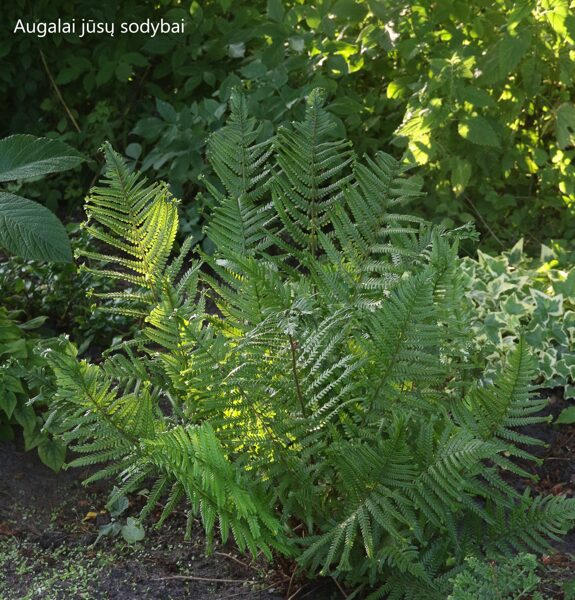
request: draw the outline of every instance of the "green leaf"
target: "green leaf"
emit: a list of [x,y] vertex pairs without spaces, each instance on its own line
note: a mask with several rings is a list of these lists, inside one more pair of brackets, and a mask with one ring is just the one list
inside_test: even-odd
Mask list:
[[520,238],[516,244],[511,248],[511,250],[504,254],[508,257],[509,264],[515,266],[519,265],[523,257],[524,239]]
[[563,37],[567,36],[566,20],[570,13],[569,0],[542,0],[541,6],[544,10],[544,13],[551,26],[558,36]]
[[131,65],[122,61],[119,61],[115,69],[115,73],[116,77],[120,82],[124,82],[128,81],[133,74],[133,70]]
[[331,11],[338,19],[346,19],[351,21],[360,23],[367,13],[367,8],[365,4],[356,0],[336,0],[335,4],[332,6]]
[[565,279],[560,281],[553,281],[553,287],[556,293],[561,294],[565,297],[570,299],[572,303],[575,303],[575,266],[568,273]]
[[145,536],[145,532],[143,527],[137,520],[132,517],[128,517],[127,524],[122,527],[121,532],[122,536],[128,543],[132,544],[142,540]]
[[74,149],[61,141],[20,134],[8,137],[0,140],[0,182],[31,178],[51,173],[61,172],[75,167],[84,161],[84,157]]
[[54,439],[47,439],[41,443],[38,448],[38,454],[43,463],[57,473],[61,469],[64,463],[66,452],[66,446],[61,441]]
[[177,120],[177,113],[173,106],[168,103],[157,98],[156,101],[156,108],[161,117],[168,123],[175,124]]
[[555,123],[557,143],[561,149],[565,149],[566,147],[575,145],[575,106],[571,103],[565,101],[557,110],[555,116]]
[[484,118],[480,116],[474,116],[463,119],[458,125],[458,133],[465,139],[475,144],[494,147],[500,147],[500,143],[497,135],[488,121]]
[[277,22],[281,22],[284,16],[284,9],[283,5],[282,0],[267,0],[267,14],[269,19]]
[[0,246],[12,253],[26,259],[44,260],[55,262],[72,262],[72,253],[70,243],[65,228],[59,220],[51,211],[37,203],[22,197],[6,192],[0,192]]
[[566,581],[563,584],[564,600],[575,600],[575,579],[570,579],[572,580]]
[[45,323],[48,318],[47,316],[39,316],[19,325],[20,329],[28,331],[28,330],[32,330],[36,329],[40,327]]
[[121,531],[121,525],[118,523],[113,521],[105,525],[100,526],[98,535],[96,541],[97,542],[100,538],[105,536],[114,537]]
[[10,418],[17,404],[17,399],[15,394],[11,391],[4,389],[0,389],[0,409],[2,409],[9,419]]
[[37,426],[31,429],[27,428],[23,429],[23,436],[25,444],[25,450],[29,451],[38,446],[42,443],[47,439],[47,435],[41,431],[39,427]]
[[472,173],[472,167],[469,161],[455,157],[452,159],[451,182],[453,191],[457,197],[464,191],[468,184]]
[[122,514],[129,506],[129,502],[128,498],[124,495],[117,495],[120,490],[115,486],[110,496],[112,502],[109,501],[107,504],[107,508],[111,516],[115,518]]
[[228,45],[228,55],[232,58],[243,58],[245,55],[245,45],[242,41],[238,43]]
[[556,419],[555,424],[562,424],[569,425],[575,423],[575,406],[571,406],[562,410],[558,418]]
[[504,312],[510,315],[522,315],[526,314],[529,310],[529,304],[520,300],[515,292],[513,293],[503,302],[502,307]]
[[516,69],[521,60],[525,58],[531,42],[531,38],[528,31],[515,36],[505,35],[501,41],[498,50],[499,76],[503,78]]
[[25,431],[32,432],[36,427],[37,423],[37,419],[36,414],[33,408],[25,404],[20,404],[15,407],[13,415],[16,421]]
[[477,107],[489,107],[494,105],[495,101],[491,95],[487,91],[475,87],[467,86],[460,91],[461,99]]

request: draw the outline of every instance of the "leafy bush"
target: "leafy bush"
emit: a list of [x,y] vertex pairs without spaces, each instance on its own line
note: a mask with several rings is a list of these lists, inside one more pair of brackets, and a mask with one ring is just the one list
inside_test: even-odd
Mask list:
[[[20,2],[5,7],[5,22],[13,23],[24,15],[44,21],[80,17],[101,21],[186,19],[186,34],[153,37],[137,35],[78,37],[54,34],[49,40],[14,34],[7,27],[0,43],[0,57],[11,54],[0,77],[0,111],[8,116],[6,133],[27,129],[30,133],[57,135],[91,155],[104,139],[109,139],[145,168],[166,179],[176,194],[190,200],[206,167],[203,156],[206,135],[222,125],[231,88],[244,81],[251,111],[270,127],[303,114],[303,96],[318,84],[328,89],[331,109],[359,150],[372,152],[393,141],[396,159],[405,151],[424,167],[426,195],[415,205],[427,217],[453,224],[473,219],[486,237],[484,246],[499,249],[521,236],[572,239],[575,198],[572,158],[575,111],[573,99],[575,27],[568,0],[523,0],[519,3],[443,1],[440,8],[429,0],[382,3],[371,0],[271,1],[218,0],[192,3],[188,12],[177,1],[80,2],[62,6],[43,0],[32,3]],[[76,184],[43,191],[56,204],[80,199],[84,186]],[[184,206],[188,230],[199,236],[204,209],[198,203]],[[62,188],[70,199],[62,199]]]
[[467,257],[462,264],[466,279],[465,284],[474,305],[476,341],[491,357],[496,359],[510,350],[522,335],[536,353],[538,361],[539,379],[546,387],[562,386],[567,399],[575,397],[575,267],[568,270],[556,268],[557,261],[551,249],[543,246],[540,260],[531,259],[523,253],[522,239],[509,251],[495,257],[479,252],[478,261]]
[[575,233],[573,215],[575,199],[573,155],[575,116],[573,100],[575,24],[568,0],[521,1],[517,3],[445,1],[439,9],[430,0],[414,0],[382,10],[382,16],[392,22],[394,67],[386,93],[402,107],[404,119],[396,134],[407,143],[408,155],[426,166],[426,184],[431,200],[425,207],[427,215],[444,215],[456,221],[461,218],[473,218],[487,235],[493,248],[517,240],[520,233],[541,241],[541,236],[572,239]]
[[[72,258],[70,244],[63,225],[50,210],[30,200],[6,191],[0,191],[0,247],[27,259],[47,260],[59,262],[71,262]],[[73,168],[85,160],[79,153],[60,141],[26,135],[14,135],[0,141],[0,182],[28,179]]]
[[88,270],[126,283],[112,297],[120,302],[114,311],[144,319],[145,325],[131,343],[110,350],[100,364],[77,360],[72,347],[45,355],[56,375],[58,387],[52,418],[79,456],[71,465],[105,463],[88,481],[118,475],[118,496],[142,487],[144,480],[155,478],[142,519],[167,495],[162,522],[182,500],[188,503],[190,522],[199,514],[210,542],[217,529],[224,540],[232,534],[239,547],[271,556],[273,550],[292,556],[310,573],[328,573],[352,588],[375,588],[372,598],[446,598],[450,565],[459,565],[471,551],[545,549],[549,536],[556,540],[575,520],[575,500],[520,494],[501,478],[499,469],[529,477],[513,460],[532,458],[525,448],[539,442],[517,431],[520,426],[547,420],[537,415],[546,402],[529,394],[536,366],[522,339],[490,385],[483,381],[469,359],[473,337],[457,252],[459,232],[448,233],[402,212],[402,205],[419,195],[417,183],[405,176],[405,168],[383,152],[360,163],[348,141],[335,138],[331,119],[322,107],[322,94],[315,91],[309,98],[305,119],[262,141],[262,127],[249,117],[244,98],[233,95],[231,121],[208,140],[208,157],[221,184],[206,184],[216,203],[207,232],[218,251],[187,261],[191,239],[172,257],[178,222],[177,203],[163,183],[149,184],[106,145],[106,176],[87,198],[88,230],[98,247],[80,251]]
[[[132,320],[118,315],[107,315],[95,310],[97,294],[101,294],[112,290],[113,286],[110,281],[94,278],[88,273],[80,271],[74,263],[51,263],[26,260],[16,257],[11,257],[0,262],[0,305],[11,311],[17,311],[21,321],[43,318],[42,326],[38,332],[43,337],[53,337],[63,333],[69,334],[74,342],[78,345],[80,354],[89,351],[92,355],[111,344],[113,340],[129,333],[133,325]],[[67,229],[70,239],[72,249],[84,247],[91,242],[78,225],[69,225]]]
[[481,560],[474,557],[467,558],[465,568],[453,580],[453,590],[447,600],[519,600],[529,598],[533,600],[543,600],[543,596],[536,590],[541,579],[536,575],[537,563],[535,556],[522,553],[512,558],[501,558],[494,560]]
[[53,390],[53,379],[52,374],[45,360],[36,349],[38,338],[33,336],[33,331],[43,324],[44,319],[40,317],[20,324],[16,319],[17,315],[0,306],[0,440],[8,440],[14,437],[13,427],[18,424],[22,429],[26,450],[37,448],[41,461],[57,472],[64,463],[66,447],[60,440],[52,437],[50,427],[44,428],[47,414],[46,407]]

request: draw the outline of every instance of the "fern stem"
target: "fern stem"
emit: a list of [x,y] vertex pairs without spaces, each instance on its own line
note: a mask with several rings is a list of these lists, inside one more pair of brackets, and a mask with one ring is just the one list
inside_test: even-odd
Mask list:
[[307,416],[307,414],[301,389],[299,378],[297,371],[296,355],[295,353],[297,345],[293,337],[290,334],[289,338],[291,351],[292,364],[292,368],[296,389],[297,394],[303,416]]

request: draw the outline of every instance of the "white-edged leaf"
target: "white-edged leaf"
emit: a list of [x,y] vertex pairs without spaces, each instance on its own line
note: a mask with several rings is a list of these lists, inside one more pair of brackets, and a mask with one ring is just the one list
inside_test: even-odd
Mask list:
[[0,182],[12,181],[19,179],[24,179],[67,170],[75,167],[84,161],[84,157],[77,151],[61,141],[44,138],[39,138],[31,135],[17,134],[0,140]]
[[65,229],[62,223],[50,210],[31,200],[6,192],[0,192],[0,246],[12,253],[26,259],[45,260],[55,262],[72,262],[71,246]]
[[145,536],[145,532],[143,527],[137,520],[132,517],[128,517],[127,522],[128,523],[121,528],[121,533],[126,542],[131,543],[135,543],[142,540]]

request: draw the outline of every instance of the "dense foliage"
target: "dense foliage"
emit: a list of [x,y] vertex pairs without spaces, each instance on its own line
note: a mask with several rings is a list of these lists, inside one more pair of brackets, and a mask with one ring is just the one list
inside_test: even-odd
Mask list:
[[[52,469],[57,471],[63,466],[66,448],[62,441],[51,436],[51,427],[46,424],[47,408],[54,392],[52,374],[46,361],[37,350],[38,337],[33,333],[46,320],[42,317],[19,323],[17,312],[9,312],[0,304],[0,441],[15,439],[14,426],[21,428],[25,450],[37,449],[41,460]],[[43,345],[56,344],[57,340],[44,340]]]
[[[297,561],[303,573],[332,575],[344,591],[374,598],[538,598],[534,556],[574,523],[573,500],[523,493],[538,431],[575,424],[575,169],[575,4],[573,0],[205,0],[77,1],[17,0],[0,6],[0,112],[0,440],[19,439],[55,471],[63,465],[68,444],[76,451],[72,465],[101,464],[93,479],[118,477],[108,507],[111,519],[99,532],[134,543],[144,537],[144,518],[162,509],[161,523],[180,504],[204,523],[209,546],[217,533],[254,552],[281,553]],[[142,23],[161,19],[185,23],[185,34],[78,34],[82,20]],[[31,24],[76,20],[76,34],[13,33],[17,18]],[[542,415],[541,388],[555,388],[555,397],[569,401],[552,426]],[[151,487],[140,520],[126,514],[129,492]],[[82,200],[87,189],[87,221],[79,227]]]
[[473,557],[466,558],[466,567],[453,580],[453,592],[448,596],[448,600],[519,600],[529,598],[533,600],[543,600],[543,596],[537,590],[540,579],[536,574],[537,562],[535,555],[521,553],[510,559],[497,557],[489,561],[483,561]]
[[462,264],[465,275],[465,285],[475,308],[474,328],[476,333],[475,342],[490,355],[496,358],[504,354],[514,346],[522,334],[536,353],[538,361],[539,381],[549,387],[562,387],[566,398],[575,398],[575,266],[568,269],[558,268],[556,257],[550,248],[543,246],[540,259],[534,261],[523,253],[523,239],[510,250],[494,258],[479,251],[477,260],[467,257]]
[[[569,241],[574,235],[573,145],[575,126],[575,106],[573,102],[575,23],[570,0],[472,0],[377,2],[373,0],[274,0],[251,2],[240,0],[195,1],[185,8],[176,0],[60,3],[20,1],[2,6],[3,21],[12,24],[23,15],[43,21],[79,17],[108,21],[186,18],[186,34],[155,36],[136,35],[79,37],[59,34],[44,39],[5,30],[0,44],[0,56],[11,56],[0,76],[0,111],[7,116],[4,133],[23,132],[59,135],[91,156],[105,138],[169,182],[173,192],[184,199],[184,229],[199,235],[203,216],[201,202],[191,202],[199,176],[207,170],[202,154],[207,133],[221,127],[232,87],[243,80],[251,110],[267,127],[303,114],[303,97],[317,84],[329,90],[329,105],[360,152],[377,150],[393,141],[396,159],[405,151],[421,165],[427,194],[417,203],[420,214],[452,225],[475,219],[488,247],[500,250],[525,235],[529,245],[555,238]],[[47,195],[52,207],[78,201],[83,192],[77,181],[65,188],[52,188]]]
[[142,487],[147,478],[155,478],[142,518],[165,496],[162,521],[181,500],[187,503],[190,519],[199,514],[210,541],[218,529],[224,541],[232,534],[239,548],[295,556],[304,570],[331,574],[351,589],[374,589],[372,598],[446,598],[451,570],[473,552],[547,548],[546,538],[557,539],[575,520],[574,500],[521,494],[502,479],[501,470],[529,477],[515,459],[533,460],[527,449],[539,441],[519,431],[521,426],[547,421],[538,414],[546,402],[531,393],[536,364],[522,338],[490,382],[482,378],[473,349],[472,308],[465,297],[457,246],[466,229],[449,233],[403,211],[404,204],[419,196],[418,185],[392,157],[382,153],[359,162],[350,143],[337,137],[319,92],[311,93],[304,120],[279,129],[271,139],[249,114],[242,95],[233,95],[230,122],[208,140],[208,156],[220,185],[206,184],[216,204],[207,232],[217,249],[213,255],[188,258],[190,239],[173,255],[178,219],[177,204],[164,183],[149,184],[106,145],[105,177],[87,198],[87,228],[95,247],[78,251],[90,271],[125,283],[107,296],[119,302],[113,311],[143,319],[144,325],[133,341],[107,351],[101,364],[77,359],[72,345],[45,353],[58,385],[51,420],[79,455],[72,465],[105,463],[91,479],[118,476],[118,496]]

